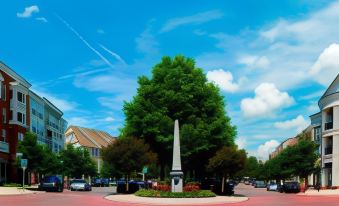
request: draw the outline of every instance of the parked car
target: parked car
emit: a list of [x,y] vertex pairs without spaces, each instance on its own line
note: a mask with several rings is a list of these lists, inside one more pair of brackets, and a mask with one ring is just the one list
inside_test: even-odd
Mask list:
[[266,188],[266,185],[264,181],[256,180],[255,183],[254,187],[257,188]]
[[244,184],[246,185],[250,185],[251,184],[249,180],[244,180]]
[[57,176],[45,176],[42,180],[39,186],[40,189],[44,191],[52,191],[63,192],[64,184],[62,178]]
[[109,179],[107,178],[93,178],[91,182],[91,185],[95,187],[108,187],[109,185]]
[[129,186],[129,190],[127,192],[126,189],[126,181],[124,180],[121,180],[117,181],[117,193],[126,193],[130,194],[134,193],[140,189],[143,188],[145,188],[146,183],[142,181],[138,181],[132,180],[128,182]]
[[272,182],[268,184],[267,185],[267,191],[278,191],[278,184],[273,182]]
[[222,187],[222,181],[217,179],[211,178],[207,179],[203,179],[201,182],[201,189],[204,190],[213,190],[211,191],[219,195],[233,195],[234,193],[234,189],[235,185],[233,181],[227,182],[224,185],[224,191],[223,193],[221,189]]
[[282,186],[280,190],[281,194],[282,192],[289,193],[296,193],[300,192],[300,186],[298,182],[293,181],[291,182],[285,182]]
[[76,190],[91,191],[92,189],[90,184],[88,184],[85,180],[81,179],[74,179],[76,180],[72,180],[70,184],[70,190],[72,191]]

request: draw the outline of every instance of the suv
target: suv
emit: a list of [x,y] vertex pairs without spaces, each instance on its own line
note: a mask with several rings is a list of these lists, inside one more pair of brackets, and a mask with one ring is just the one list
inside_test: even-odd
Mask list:
[[285,182],[282,186],[280,190],[281,194],[283,192],[287,193],[291,192],[296,193],[300,192],[300,186],[298,182]]
[[40,189],[44,191],[52,191],[63,192],[63,189],[64,185],[62,180],[63,179],[57,176],[45,176],[41,182],[40,185]]

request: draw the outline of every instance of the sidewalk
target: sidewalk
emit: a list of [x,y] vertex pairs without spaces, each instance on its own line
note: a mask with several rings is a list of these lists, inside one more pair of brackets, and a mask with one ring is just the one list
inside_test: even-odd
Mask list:
[[0,196],[3,195],[15,195],[32,194],[40,193],[42,192],[34,191],[29,190],[16,187],[0,187]]
[[213,197],[205,198],[156,198],[144,197],[140,197],[133,195],[110,195],[105,197],[105,199],[115,202],[126,203],[138,204],[157,205],[201,205],[218,204],[237,203],[249,200],[248,199],[247,197],[222,196]]
[[298,195],[315,196],[339,196],[339,189],[331,189],[319,190],[319,191],[311,188],[309,189],[304,193],[298,193]]

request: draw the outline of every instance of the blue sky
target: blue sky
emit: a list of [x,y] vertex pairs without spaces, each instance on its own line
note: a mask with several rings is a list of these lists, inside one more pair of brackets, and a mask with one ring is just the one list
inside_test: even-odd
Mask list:
[[136,93],[137,77],[141,75],[150,75],[151,68],[165,55],[173,56],[179,54],[194,58],[198,66],[204,69],[208,79],[219,86],[227,102],[227,111],[232,119],[232,123],[238,127],[238,136],[236,142],[250,153],[266,160],[268,152],[283,140],[295,135],[309,124],[308,116],[318,111],[317,101],[339,71],[339,1],[271,1],[267,0],[255,1],[160,1],[96,1],[9,1],[0,3],[1,8],[5,8],[0,14],[0,59],[32,83],[34,91],[48,98],[64,111],[66,119],[72,124],[104,130],[114,135],[118,135],[124,121],[122,109],[123,101],[131,99]]

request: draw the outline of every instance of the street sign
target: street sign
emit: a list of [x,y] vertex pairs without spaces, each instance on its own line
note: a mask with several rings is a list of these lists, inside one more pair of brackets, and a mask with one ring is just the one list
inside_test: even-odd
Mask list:
[[23,168],[27,168],[28,162],[28,160],[26,159],[21,159],[21,167]]
[[144,167],[142,171],[143,175],[144,174],[148,173],[148,168],[146,167]]

